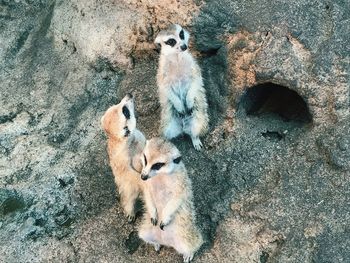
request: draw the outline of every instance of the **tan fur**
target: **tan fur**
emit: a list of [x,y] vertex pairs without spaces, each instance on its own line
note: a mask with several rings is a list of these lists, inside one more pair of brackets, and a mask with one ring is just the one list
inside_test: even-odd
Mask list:
[[[122,207],[128,217],[129,221],[133,221],[135,217],[135,212],[134,208],[136,200],[143,191],[143,183],[140,178],[140,173],[142,166],[140,159],[146,140],[144,136],[140,131],[136,129],[136,121],[134,113],[133,99],[126,96],[119,104],[109,108],[101,119],[102,126],[108,136],[107,147],[110,164],[118,190]],[[122,106],[127,106],[130,111],[130,120],[126,119],[122,111]],[[125,136],[127,133],[128,129],[129,135]],[[125,127],[129,127],[126,131]]]
[[[202,236],[195,224],[195,212],[193,202],[192,186],[185,167],[182,161],[178,163],[173,163],[180,155],[178,149],[171,143],[159,138],[154,138],[146,142],[144,153],[147,163],[143,160],[143,168],[141,176],[147,180],[144,183],[144,194],[147,211],[139,230],[139,234],[140,238],[149,243],[153,244],[158,251],[160,245],[171,246],[184,256],[184,262],[189,262],[200,247],[203,242]],[[157,171],[153,171],[151,167],[158,162],[165,163],[164,166]],[[164,226],[162,231],[161,225]]]

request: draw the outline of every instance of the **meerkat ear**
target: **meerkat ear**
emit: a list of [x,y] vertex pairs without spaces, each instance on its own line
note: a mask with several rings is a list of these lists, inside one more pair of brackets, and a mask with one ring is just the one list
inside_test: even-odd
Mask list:
[[156,49],[154,49],[158,52],[156,53],[160,53],[161,48],[161,44],[156,44]]
[[184,30],[185,39],[187,43],[190,37],[190,34],[186,29],[182,29]]
[[104,122],[105,116],[104,114],[101,118],[101,122],[100,120],[101,123],[101,127],[105,130]]
[[160,44],[161,43],[161,39],[159,35],[158,35],[154,41],[155,44]]
[[156,50],[159,54],[161,47],[161,40],[159,36],[157,36],[154,42],[156,47]]
[[179,157],[178,157],[172,161],[175,162],[173,163],[177,164],[181,162],[182,158],[180,155]]
[[110,133],[108,127],[108,126],[105,120],[106,118],[106,117],[104,114],[101,119],[101,126],[104,131],[109,135]]

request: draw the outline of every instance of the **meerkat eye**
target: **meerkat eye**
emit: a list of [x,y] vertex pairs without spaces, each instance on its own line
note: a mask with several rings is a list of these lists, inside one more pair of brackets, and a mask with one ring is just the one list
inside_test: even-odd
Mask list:
[[145,155],[143,155],[144,157],[145,166],[147,166],[147,160]]
[[166,164],[164,163],[154,163],[156,164],[152,165],[151,169],[154,170],[158,170]]
[[125,106],[124,105],[122,109],[123,115],[124,115],[126,119],[130,119],[130,113],[129,109]]
[[171,45],[169,46],[174,47],[176,44],[177,43],[175,39],[171,38],[169,39],[164,43],[167,45]]
[[182,29],[179,34],[180,39],[183,40],[184,40],[184,32]]
[[177,158],[172,161],[176,164],[179,164],[181,162],[182,158],[181,156]]

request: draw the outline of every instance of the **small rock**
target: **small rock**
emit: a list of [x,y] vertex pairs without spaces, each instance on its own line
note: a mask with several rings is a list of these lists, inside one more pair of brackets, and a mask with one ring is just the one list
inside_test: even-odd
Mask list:
[[22,239],[32,239],[34,240],[41,236],[43,232],[43,229],[35,225],[35,221],[36,221],[33,217],[29,217],[25,222],[22,229]]
[[125,242],[125,245],[128,250],[129,255],[130,254],[133,254],[138,248],[141,243],[141,240],[140,240],[136,231],[132,231],[129,235]]
[[267,252],[263,251],[261,255],[260,256],[260,263],[266,263],[268,261],[269,255]]
[[57,177],[60,187],[64,188],[69,185],[73,184],[75,179],[75,175],[73,174],[62,174],[58,176],[58,179]]

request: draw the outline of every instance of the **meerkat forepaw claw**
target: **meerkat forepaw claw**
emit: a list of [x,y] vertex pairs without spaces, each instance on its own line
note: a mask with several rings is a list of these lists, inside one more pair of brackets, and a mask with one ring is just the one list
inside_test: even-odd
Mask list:
[[183,119],[184,117],[185,119],[185,113],[183,112],[178,112],[177,114],[179,118]]
[[157,219],[155,218],[151,218],[151,222],[153,226],[156,226],[157,224]]
[[155,245],[154,243],[154,248],[157,253],[161,252],[160,251],[161,245],[157,243]]
[[193,112],[193,107],[188,109],[187,110],[187,115],[192,116]]
[[160,229],[163,230],[164,230],[165,225],[166,226],[162,221],[160,224]]
[[192,261],[193,257],[193,255],[185,255],[183,256],[184,262],[184,263],[188,263]]
[[126,218],[128,219],[128,223],[134,223],[136,218],[136,216],[134,215],[132,216],[130,215]]
[[203,146],[202,143],[199,138],[192,138],[192,143],[195,149],[195,150],[199,151],[201,150]]

